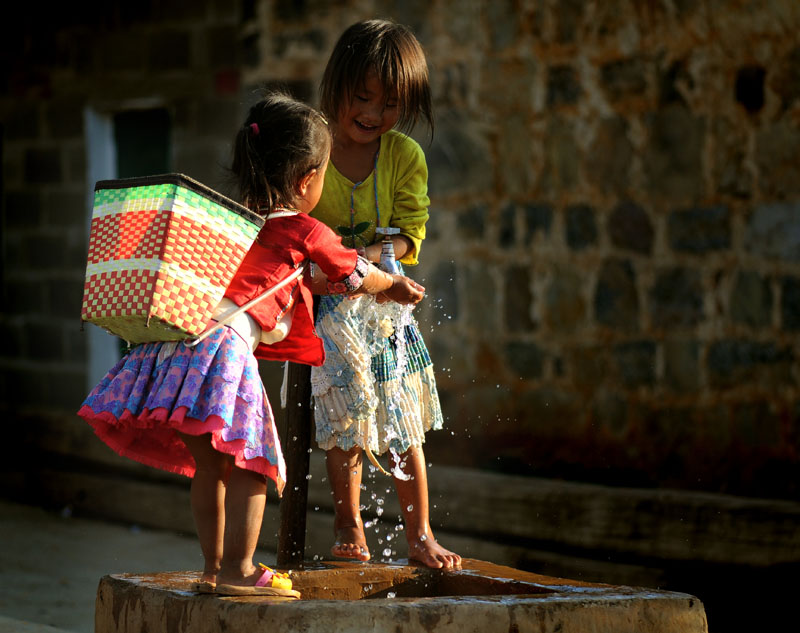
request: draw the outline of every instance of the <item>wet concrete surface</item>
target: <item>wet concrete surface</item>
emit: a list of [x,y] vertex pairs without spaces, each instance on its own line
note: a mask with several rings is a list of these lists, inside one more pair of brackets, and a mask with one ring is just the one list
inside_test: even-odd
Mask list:
[[463,559],[462,570],[432,570],[396,563],[327,563],[292,573],[294,588],[303,594],[300,600],[260,596],[233,596],[197,595],[190,590],[195,573],[117,574],[102,578],[98,595],[96,633],[140,633],[144,631],[181,631],[188,633],[302,631],[306,633],[398,631],[413,632],[461,633],[465,631],[566,633],[708,633],[704,607],[698,599],[686,594],[580,582],[539,575],[472,559]]
[[[123,525],[72,517],[67,512],[57,513],[0,500],[0,580],[3,590],[0,594],[0,633],[58,633],[63,632],[94,633],[95,600],[100,579],[107,574],[122,573],[149,573],[167,570],[202,569],[202,556],[194,535],[180,535],[172,532],[142,529],[134,525]],[[258,561],[274,565],[275,553],[259,550]]]

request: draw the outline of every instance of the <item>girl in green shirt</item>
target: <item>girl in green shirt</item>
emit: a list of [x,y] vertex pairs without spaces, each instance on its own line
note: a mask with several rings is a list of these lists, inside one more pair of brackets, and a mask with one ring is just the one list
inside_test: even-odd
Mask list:
[[[461,566],[461,557],[437,544],[430,526],[426,465],[422,447],[426,430],[442,428],[442,417],[431,360],[415,321],[393,324],[380,336],[365,343],[372,308],[361,309],[357,304],[371,298],[348,300],[339,295],[322,296],[315,327],[325,343],[326,359],[324,366],[312,369],[312,391],[315,400],[316,440],[324,450],[335,503],[335,539],[333,556],[364,561],[370,558],[360,513],[362,450],[379,455],[389,451],[394,461],[393,480],[404,516],[409,559],[434,568]],[[424,154],[418,143],[399,130],[409,131],[422,117],[432,130],[432,111],[426,59],[418,41],[408,29],[391,21],[371,20],[352,25],[341,36],[332,53],[321,83],[321,109],[329,119],[335,140],[321,198],[312,215],[340,233],[344,244],[358,249],[369,261],[380,262],[382,236],[375,231],[379,226],[400,229],[392,238],[396,258],[403,264],[416,265],[428,220],[427,167]]]

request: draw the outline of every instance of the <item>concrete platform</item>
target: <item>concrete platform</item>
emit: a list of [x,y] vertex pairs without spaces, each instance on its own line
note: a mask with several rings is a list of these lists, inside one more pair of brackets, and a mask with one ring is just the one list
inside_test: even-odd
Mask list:
[[463,633],[467,631],[522,633],[708,633],[705,610],[699,599],[687,594],[581,582],[542,576],[467,558],[462,570],[447,572],[393,564],[328,563],[292,573],[295,588],[304,595],[298,602],[255,597],[223,597],[193,594],[189,588],[200,572],[172,572],[156,574],[115,574],[101,578],[96,605],[95,633],[138,633],[144,630],[187,633],[302,631],[306,633],[400,631],[435,631],[439,633]]

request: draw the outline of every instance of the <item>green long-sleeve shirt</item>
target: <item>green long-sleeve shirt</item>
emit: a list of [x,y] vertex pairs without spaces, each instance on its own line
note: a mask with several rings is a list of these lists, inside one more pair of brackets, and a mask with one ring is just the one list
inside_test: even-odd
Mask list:
[[[341,236],[344,245],[353,247],[366,246],[375,242],[377,219],[375,200],[374,179],[377,175],[380,226],[399,228],[401,234],[410,239],[414,246],[401,260],[402,264],[417,264],[421,244],[425,237],[425,224],[429,216],[428,209],[430,202],[427,192],[427,181],[428,171],[423,151],[415,140],[395,130],[391,130],[382,136],[376,169],[353,190],[355,184],[340,173],[332,162],[328,166],[321,198],[311,215],[329,226]],[[354,200],[354,216],[352,222],[350,210],[351,192]]]

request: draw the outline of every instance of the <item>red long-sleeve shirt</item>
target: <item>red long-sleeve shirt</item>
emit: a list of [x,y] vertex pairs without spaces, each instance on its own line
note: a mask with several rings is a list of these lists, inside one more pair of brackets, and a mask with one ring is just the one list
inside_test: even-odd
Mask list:
[[[225,293],[226,297],[241,306],[287,277],[302,263],[312,261],[334,282],[341,281],[356,269],[357,255],[355,250],[344,247],[339,236],[321,222],[302,212],[289,216],[268,218]],[[268,345],[260,342],[254,353],[257,358],[294,362],[318,366],[322,364],[325,356],[322,342],[314,331],[313,304],[310,281],[310,272],[306,272],[301,279],[294,281],[258,303],[247,311],[265,331],[272,330],[292,300],[296,303],[291,329],[284,340]]]

